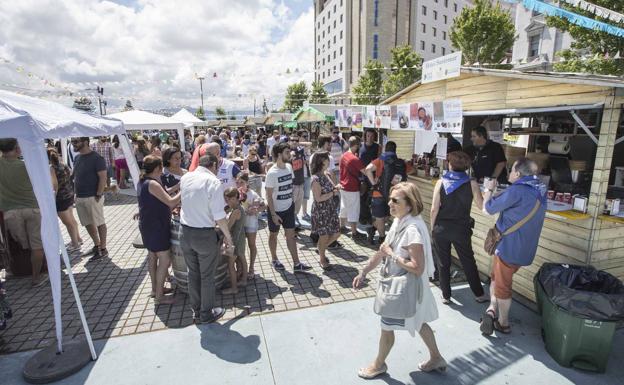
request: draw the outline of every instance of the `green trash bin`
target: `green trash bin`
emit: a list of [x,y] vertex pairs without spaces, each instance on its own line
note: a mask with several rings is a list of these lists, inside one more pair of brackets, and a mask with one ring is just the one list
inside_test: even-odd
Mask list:
[[[549,268],[546,263],[535,276],[534,282],[538,308],[542,316],[542,336],[544,340],[546,349],[556,362],[565,367],[573,367],[584,370],[599,372],[605,372],[612,345],[613,338],[618,320],[611,321],[600,319],[593,319],[573,313],[556,304],[550,297],[540,281],[540,274],[543,268]],[[582,303],[577,301],[574,305],[582,307]],[[579,268],[587,269],[587,266],[579,266]],[[581,295],[587,294],[584,291]]]

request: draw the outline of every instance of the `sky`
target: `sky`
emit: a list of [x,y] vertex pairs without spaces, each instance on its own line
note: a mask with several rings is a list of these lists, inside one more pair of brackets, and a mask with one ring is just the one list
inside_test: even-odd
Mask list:
[[111,1],[81,0],[22,0],[0,2],[0,89],[15,91],[71,105],[77,96],[84,95],[96,100],[94,89],[98,86],[104,87],[104,98],[108,103],[108,112],[116,112],[130,99],[135,108],[154,110],[187,106],[195,108],[201,104],[199,76],[203,76],[204,104],[207,113],[219,105],[229,110],[248,110],[253,108],[254,98],[259,106],[266,97],[268,108],[281,108],[287,85],[304,79],[309,84],[313,79],[314,19],[313,0],[119,0]]

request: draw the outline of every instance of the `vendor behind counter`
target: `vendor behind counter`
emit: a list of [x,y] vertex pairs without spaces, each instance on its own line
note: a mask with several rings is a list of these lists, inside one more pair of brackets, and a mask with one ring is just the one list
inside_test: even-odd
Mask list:
[[480,183],[486,177],[496,178],[499,184],[507,184],[507,162],[503,148],[501,144],[492,141],[488,139],[487,129],[481,125],[471,130],[471,138],[472,146],[465,147],[465,152],[468,153],[472,160],[472,165],[473,175]]

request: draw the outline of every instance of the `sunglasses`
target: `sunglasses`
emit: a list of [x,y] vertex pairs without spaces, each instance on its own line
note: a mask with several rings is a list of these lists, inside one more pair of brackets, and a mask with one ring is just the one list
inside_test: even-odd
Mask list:
[[390,198],[390,201],[395,204],[397,204],[404,199],[400,198]]

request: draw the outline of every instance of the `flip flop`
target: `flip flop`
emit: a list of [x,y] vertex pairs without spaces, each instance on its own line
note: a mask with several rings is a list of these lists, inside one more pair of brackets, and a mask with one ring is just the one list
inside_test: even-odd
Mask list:
[[495,311],[489,310],[487,311],[486,311],[481,319],[480,327],[480,331],[481,331],[483,335],[488,336],[492,335],[494,330],[494,324],[496,316],[494,312]]
[[368,368],[362,368],[358,371],[358,375],[360,378],[367,379],[372,379],[387,372],[387,365],[384,363],[381,368],[375,371],[371,372],[367,371]]

